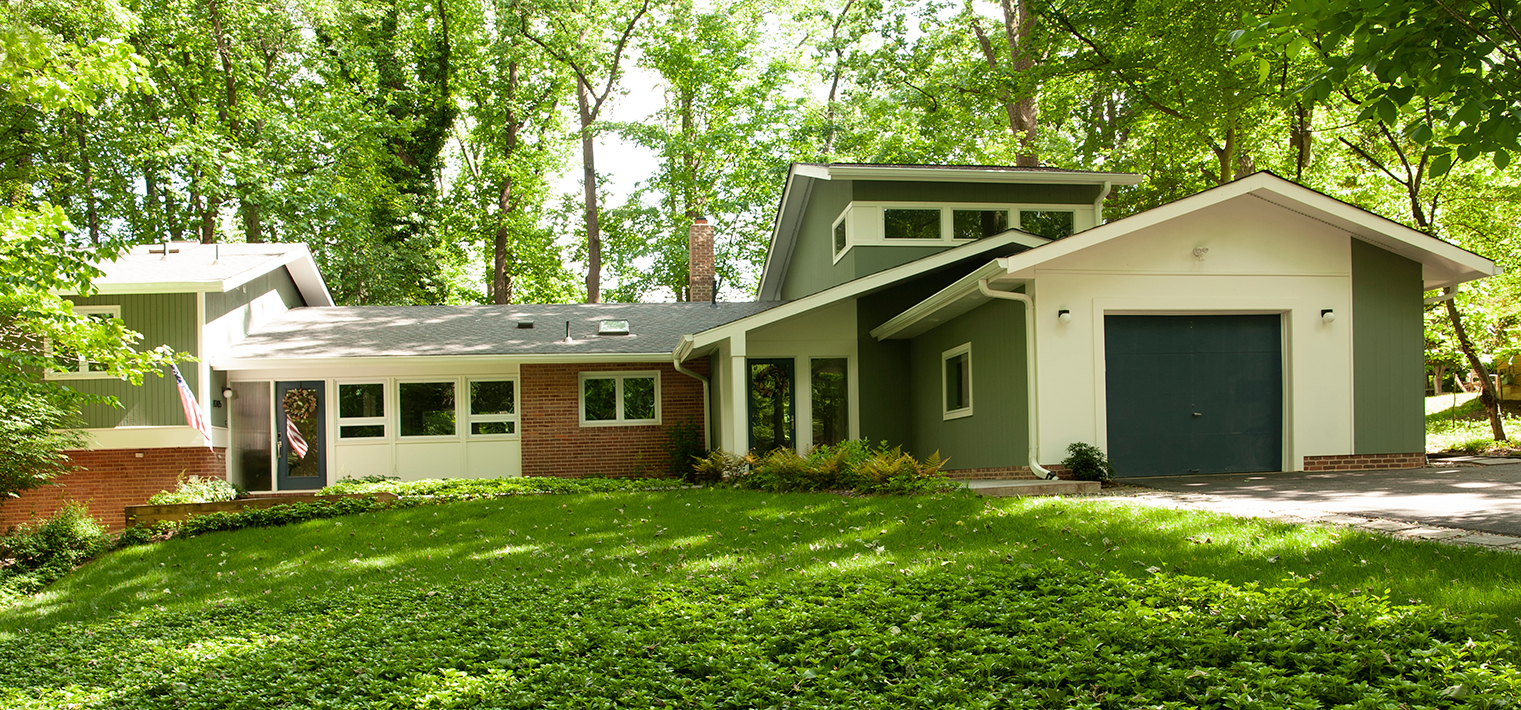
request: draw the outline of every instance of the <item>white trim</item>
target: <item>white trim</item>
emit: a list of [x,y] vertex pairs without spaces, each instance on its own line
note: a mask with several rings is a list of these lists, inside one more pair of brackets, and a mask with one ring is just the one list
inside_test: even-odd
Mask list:
[[[372,378],[359,380],[333,380],[333,435],[331,439],[335,445],[352,444],[373,444],[390,441],[395,430],[390,421],[390,416],[394,401],[390,396],[388,378]],[[381,389],[381,415],[373,417],[357,417],[343,418],[341,412],[342,403],[341,389],[346,386],[362,386],[364,385],[379,385]],[[343,437],[341,431],[343,426],[374,426],[379,425],[383,427],[382,435],[377,437]]]
[[[943,420],[957,419],[972,416],[974,403],[973,390],[971,343],[967,342],[943,352],[941,356],[942,365],[940,369],[942,389],[941,400]],[[947,381],[947,363],[953,359],[965,354],[966,369],[965,373],[967,397],[966,407],[950,410],[948,404],[949,385]]]
[[1135,185],[1142,181],[1142,176],[1128,173],[1108,173],[1047,170],[1030,170],[1006,167],[970,168],[955,168],[936,166],[898,165],[841,165],[803,166],[794,167],[794,173],[801,173],[800,167],[818,167],[827,172],[827,179],[911,181],[920,182],[957,182],[1039,184],[1069,184],[1100,185],[1106,182],[1118,185]]
[[[77,369],[62,371],[47,370],[43,373],[45,380],[81,380],[122,379],[107,372],[88,371],[88,358],[81,354],[77,358]],[[75,305],[71,304],[72,311],[77,315],[86,316],[109,314],[112,319],[122,322],[121,305]],[[44,354],[51,360],[53,354],[52,339],[44,339]]]
[[[205,440],[200,432],[190,426],[141,426],[127,427],[79,429],[91,439],[86,448],[92,450],[166,448],[204,448]],[[213,447],[226,449],[229,444],[229,435],[227,427],[211,427]]]
[[849,220],[854,203],[849,203],[831,225],[830,231],[831,249],[834,250],[834,234],[842,225],[845,230],[844,246],[833,252],[833,263],[837,264],[852,247],[852,231]]
[[[659,370],[648,371],[584,371],[579,373],[577,390],[578,400],[578,416],[580,426],[588,428],[618,426],[659,426],[662,420],[661,379]],[[590,379],[613,379],[615,383],[615,410],[616,418],[611,420],[590,420],[586,419],[585,382]],[[624,405],[624,382],[628,379],[654,379],[654,418],[633,420],[625,418]]]
[[355,357],[338,356],[305,358],[233,358],[213,359],[210,364],[217,369],[232,371],[271,371],[319,367],[356,367],[368,365],[385,366],[544,363],[667,363],[671,357],[671,352],[633,354],[615,353],[514,354],[484,355],[375,356]]
[[[500,376],[482,375],[464,377],[465,409],[466,418],[463,434],[468,441],[486,441],[519,439],[521,433],[519,400],[521,395],[521,385],[518,376]],[[507,414],[472,414],[473,396],[470,385],[476,382],[510,382],[512,386],[512,412]],[[476,434],[471,431],[471,425],[478,423],[504,423],[512,423],[512,432],[505,434]]]

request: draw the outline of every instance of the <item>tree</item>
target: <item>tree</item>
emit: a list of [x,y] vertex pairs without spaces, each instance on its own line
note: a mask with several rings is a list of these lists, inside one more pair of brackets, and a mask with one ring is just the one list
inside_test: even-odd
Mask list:
[[577,115],[582,153],[584,224],[587,255],[586,302],[601,302],[602,243],[600,231],[598,185],[595,158],[595,140],[598,121],[605,106],[614,93],[623,74],[625,53],[641,21],[650,10],[652,0],[547,0],[537,5],[519,5],[519,27],[524,36],[575,75]]

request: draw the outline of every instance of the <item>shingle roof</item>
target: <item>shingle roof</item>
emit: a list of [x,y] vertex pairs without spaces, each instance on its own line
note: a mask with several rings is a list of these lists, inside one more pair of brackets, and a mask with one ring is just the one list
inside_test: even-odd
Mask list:
[[163,244],[135,246],[112,261],[97,264],[104,275],[92,281],[99,293],[147,293],[224,292],[282,267],[289,269],[292,277],[309,305],[332,305],[331,298],[306,245],[301,243],[205,244],[194,242],[169,242],[167,256]]
[[[745,303],[701,303],[331,307],[294,309],[263,325],[215,359],[242,360],[371,357],[518,355],[650,354],[671,353],[684,334],[696,333],[778,306],[780,302],[753,302]],[[602,320],[623,320],[629,323],[630,335],[597,335]],[[519,328],[520,321],[533,321],[533,328]],[[567,320],[570,324],[571,342],[565,342]]]

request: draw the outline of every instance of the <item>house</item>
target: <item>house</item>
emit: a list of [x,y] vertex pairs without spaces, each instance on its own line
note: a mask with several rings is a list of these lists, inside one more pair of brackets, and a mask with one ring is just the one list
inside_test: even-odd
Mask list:
[[1490,260],[1265,172],[1121,220],[1104,222],[1103,203],[1114,186],[1137,184],[1139,175],[1008,167],[800,164],[793,166],[778,210],[756,302],[712,303],[712,227],[700,221],[691,228],[692,303],[335,308],[304,245],[164,245],[137,248],[106,268],[99,295],[77,302],[201,359],[186,377],[215,426],[211,450],[186,426],[170,381],[132,388],[82,372],[50,374],[123,399],[124,409],[86,412],[97,446],[74,455],[88,470],[0,507],[0,525],[49,507],[59,495],[91,500],[102,516],[172,485],[179,472],[225,475],[254,491],[310,490],[347,476],[451,477],[628,475],[664,469],[668,436],[676,426],[697,426],[711,447],[732,450],[811,447],[857,438],[901,444],[920,456],[939,451],[960,478],[1046,476],[1075,441],[1106,449],[1121,476],[1424,466],[1422,294],[1500,272]]

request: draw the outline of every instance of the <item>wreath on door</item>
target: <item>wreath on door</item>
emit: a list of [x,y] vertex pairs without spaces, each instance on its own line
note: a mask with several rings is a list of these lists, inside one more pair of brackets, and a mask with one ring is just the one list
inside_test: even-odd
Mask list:
[[298,388],[287,391],[283,399],[283,406],[288,417],[293,420],[302,421],[310,419],[315,413],[317,405],[317,399],[315,390]]

